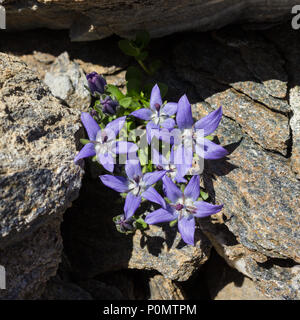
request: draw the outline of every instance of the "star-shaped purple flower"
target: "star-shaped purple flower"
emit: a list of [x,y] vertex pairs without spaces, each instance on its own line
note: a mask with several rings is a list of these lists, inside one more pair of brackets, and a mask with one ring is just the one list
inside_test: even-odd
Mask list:
[[81,116],[81,120],[87,132],[90,142],[86,144],[76,156],[73,162],[77,163],[80,159],[88,157],[97,155],[97,159],[103,166],[107,171],[113,172],[114,168],[115,159],[115,155],[119,153],[129,153],[137,151],[137,146],[133,143],[125,141],[116,141],[116,137],[123,126],[125,122],[126,117],[121,117],[114,120],[107,124],[107,126],[102,130],[94,119],[90,114],[86,112],[82,112]]
[[143,120],[149,121],[146,126],[147,134],[147,140],[149,145],[155,133],[151,133],[151,129],[158,129],[161,127],[169,129],[173,128],[175,125],[175,120],[169,117],[176,113],[177,109],[177,103],[170,102],[163,105],[162,99],[161,97],[160,90],[157,84],[152,88],[150,100],[150,108],[145,108],[137,110],[131,113],[133,116]]
[[157,170],[164,170],[166,171],[166,175],[170,177],[173,180],[180,183],[181,182],[186,184],[187,180],[180,176],[177,169],[176,165],[174,163],[174,153],[172,148],[171,151],[169,155],[169,157],[164,157],[164,155],[159,153],[155,148],[151,148],[152,155],[151,153],[152,157],[151,159],[153,164],[155,164]]
[[141,166],[139,161],[134,160],[129,162],[125,165],[125,169],[127,177],[107,175],[101,175],[100,178],[103,184],[112,189],[118,192],[123,193],[128,193],[127,197],[131,194],[138,197],[140,200],[143,196],[144,192],[150,188],[154,184],[158,181],[165,175],[166,171],[162,170],[163,171],[156,171],[148,173],[142,174]]
[[130,192],[126,198],[124,208],[124,215],[119,216],[117,221],[116,222],[116,223],[123,232],[125,232],[133,229],[132,223],[133,219],[131,219],[140,205],[141,201],[141,197],[135,196],[131,193]]
[[168,176],[164,176],[163,183],[165,196],[171,201],[168,204],[155,189],[148,190],[144,193],[143,197],[150,201],[161,205],[161,208],[150,213],[146,216],[145,221],[148,224],[154,224],[173,221],[177,219],[178,221],[178,228],[184,242],[188,244],[194,245],[195,218],[202,218],[217,213],[222,209],[223,205],[215,205],[202,201],[197,201],[200,194],[200,189],[199,176],[193,176],[185,188],[184,192],[181,191]]
[[[201,158],[214,160],[222,158],[228,154],[228,151],[221,146],[216,144],[209,140],[202,137],[207,136],[214,132],[218,126],[222,117],[222,107],[221,107],[194,123],[191,106],[186,95],[183,95],[178,102],[178,105],[176,117],[176,121],[177,125],[180,130],[180,134],[175,129],[174,146],[174,159],[180,175],[184,176],[192,166],[194,152]],[[166,132],[166,136],[168,136],[169,132]]]

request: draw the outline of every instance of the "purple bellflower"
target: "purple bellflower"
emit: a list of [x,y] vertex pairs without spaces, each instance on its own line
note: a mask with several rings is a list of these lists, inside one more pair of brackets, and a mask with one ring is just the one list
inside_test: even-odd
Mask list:
[[87,132],[90,142],[86,144],[76,156],[73,162],[77,163],[80,159],[92,156],[97,156],[97,160],[101,163],[106,170],[113,172],[114,168],[114,158],[116,154],[120,153],[137,152],[137,146],[133,143],[125,141],[116,141],[116,137],[123,126],[125,122],[126,117],[121,117],[114,120],[107,124],[107,126],[102,130],[97,123],[90,114],[86,112],[82,112],[81,116],[81,120]]
[[150,108],[145,108],[137,110],[131,113],[134,117],[144,120],[149,121],[146,126],[147,134],[147,140],[149,145],[154,134],[151,133],[151,129],[158,129],[161,127],[171,129],[175,126],[175,120],[169,117],[176,113],[177,109],[177,103],[170,102],[163,105],[162,99],[161,97],[160,90],[157,84],[152,88],[150,99]]
[[118,192],[123,193],[128,193],[126,199],[130,195],[136,196],[141,200],[145,191],[149,189],[154,184],[158,181],[165,175],[166,171],[162,170],[143,174],[142,173],[140,162],[136,161],[137,160],[128,162],[125,166],[125,170],[127,175],[127,178],[119,176],[105,175],[100,176],[102,183],[108,187]]
[[165,156],[161,154],[154,148],[152,148],[152,163],[156,165],[156,169],[159,170],[164,170],[166,171],[166,175],[170,177],[173,180],[180,183],[181,182],[186,184],[187,180],[180,176],[177,169],[176,165],[174,163],[174,153],[172,148],[168,158],[164,157]]
[[191,178],[183,193],[168,176],[164,176],[163,183],[163,187],[165,195],[171,201],[168,204],[154,188],[145,192],[143,196],[150,201],[161,205],[161,208],[150,213],[146,216],[145,221],[148,224],[154,224],[173,221],[177,219],[178,221],[178,228],[184,242],[188,244],[194,245],[195,222],[195,218],[202,218],[217,213],[222,209],[223,205],[215,205],[202,201],[197,201],[200,194],[200,189],[199,176],[197,174]]
[[[228,154],[228,151],[221,146],[214,143],[206,138],[202,139],[203,135],[207,136],[214,132],[218,126],[222,117],[222,107],[221,107],[194,123],[191,106],[185,94],[179,99],[176,117],[176,122],[179,129],[176,132],[174,139],[174,159],[180,175],[183,177],[192,166],[194,153],[195,153],[202,158],[214,160],[222,158]],[[165,135],[169,135],[168,131]],[[177,134],[180,130],[180,135]],[[203,134],[201,138],[200,133]]]
[[120,104],[115,100],[113,100],[110,96],[106,96],[105,99],[101,100],[100,101],[101,106],[102,104],[102,109],[104,113],[111,115],[117,114],[116,113],[117,106]]
[[131,193],[130,192],[126,198],[124,208],[124,215],[119,216],[117,221],[116,222],[116,223],[122,232],[124,232],[129,231],[133,229],[132,222],[132,216],[133,216],[140,205],[141,201],[141,197],[135,196]]
[[96,72],[93,72],[86,75],[87,82],[92,94],[94,95],[96,92],[100,94],[102,94],[104,93],[106,84],[107,84],[105,79],[102,77]]

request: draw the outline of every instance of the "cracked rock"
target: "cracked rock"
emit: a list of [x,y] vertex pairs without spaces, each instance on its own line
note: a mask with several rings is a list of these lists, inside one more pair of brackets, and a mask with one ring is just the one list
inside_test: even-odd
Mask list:
[[77,138],[80,133],[79,113],[61,105],[57,99],[53,97],[47,87],[40,81],[35,73],[28,68],[25,63],[14,57],[0,52],[0,187],[1,191],[0,208],[0,265],[5,266],[8,276],[7,290],[0,292],[1,298],[36,298],[42,292],[36,288],[42,288],[44,283],[55,273],[59,263],[62,247],[59,226],[64,211],[78,195],[81,184],[82,170],[79,166],[74,166],[73,159],[76,153]]
[[91,101],[91,97],[90,92],[85,88],[89,86],[88,85],[85,74],[79,65],[75,62],[70,61],[68,53],[65,52],[58,56],[55,60],[51,66],[50,70],[45,74],[44,82],[48,85],[50,89],[52,94],[56,97],[62,100],[71,107],[78,109],[82,111],[87,111],[90,105]]

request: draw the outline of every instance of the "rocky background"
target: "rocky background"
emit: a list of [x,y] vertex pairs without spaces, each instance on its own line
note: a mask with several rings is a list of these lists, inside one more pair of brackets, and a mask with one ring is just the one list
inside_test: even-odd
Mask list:
[[[7,290],[0,290],[0,299],[260,299],[298,300],[300,296],[300,183],[300,32],[292,30],[289,22],[261,30],[253,30],[247,25],[234,25],[207,32],[188,32],[172,35],[151,41],[150,57],[163,60],[163,66],[156,79],[169,85],[168,101],[176,101],[183,93],[187,94],[192,104],[195,118],[200,118],[221,105],[225,113],[216,134],[216,138],[231,154],[225,159],[206,162],[201,184],[207,189],[212,202],[224,203],[224,208],[220,214],[201,220],[197,228],[195,247],[185,245],[174,228],[153,226],[144,232],[137,231],[134,235],[126,236],[116,231],[111,219],[123,210],[118,194],[102,185],[98,178],[101,168],[87,160],[84,168],[73,165],[73,158],[80,148],[79,139],[85,135],[80,120],[80,111],[87,110],[92,100],[85,89],[85,74],[94,71],[104,75],[108,81],[124,89],[126,68],[135,63],[121,53],[117,46],[118,36],[91,42],[70,42],[69,31],[36,30],[19,32],[1,32],[0,49],[0,263],[7,268]],[[32,12],[51,9],[51,1],[24,1]],[[10,15],[18,1],[7,1]],[[278,8],[269,15],[274,18],[285,11]],[[25,19],[31,16],[23,9]],[[66,6],[72,1],[60,1]],[[280,1],[283,7],[290,1]],[[166,34],[176,31],[166,28]],[[13,27],[18,30],[16,18]],[[112,28],[104,36],[110,35]]]

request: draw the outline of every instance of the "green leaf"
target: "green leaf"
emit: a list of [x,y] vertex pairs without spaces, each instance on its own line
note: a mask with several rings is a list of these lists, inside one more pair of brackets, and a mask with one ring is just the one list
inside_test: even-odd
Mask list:
[[84,145],[89,143],[91,142],[87,139],[80,139],[80,142]]
[[141,166],[144,166],[148,164],[148,156],[147,152],[143,149],[139,149],[138,152],[138,154],[140,161]]
[[169,223],[169,226],[172,227],[176,225],[177,223],[177,219],[174,220]]
[[120,91],[118,87],[114,86],[115,85],[108,84],[107,87],[107,91],[114,97],[119,101],[125,97],[125,95]]
[[141,86],[141,84],[140,80],[132,78],[127,81],[127,91],[128,95],[133,96],[140,96]]
[[214,136],[208,135],[210,136],[206,136],[205,138],[211,141],[214,139]]
[[127,108],[129,107],[132,101],[132,98],[130,97],[124,97],[126,98],[121,98],[123,99],[119,100],[119,103],[122,107]]
[[131,79],[135,79],[142,80],[142,73],[140,69],[136,67],[132,66],[130,66],[127,70],[125,77],[125,78],[127,81]]
[[141,108],[142,107],[138,100],[135,99],[132,101],[132,105],[131,103],[130,108],[131,112],[132,112],[136,110]]
[[120,40],[118,43],[120,49],[127,55],[136,57],[137,56],[141,53],[140,52],[139,48],[136,48],[131,41],[127,40]]
[[209,194],[201,190],[200,193],[201,196],[203,200],[207,200],[209,198]]
[[146,222],[140,217],[136,220],[135,221],[135,225],[137,229],[143,230],[147,228],[148,226]]
[[140,48],[144,48],[149,44],[150,40],[150,34],[145,30],[139,30],[136,35],[136,39],[135,41],[136,45]]

